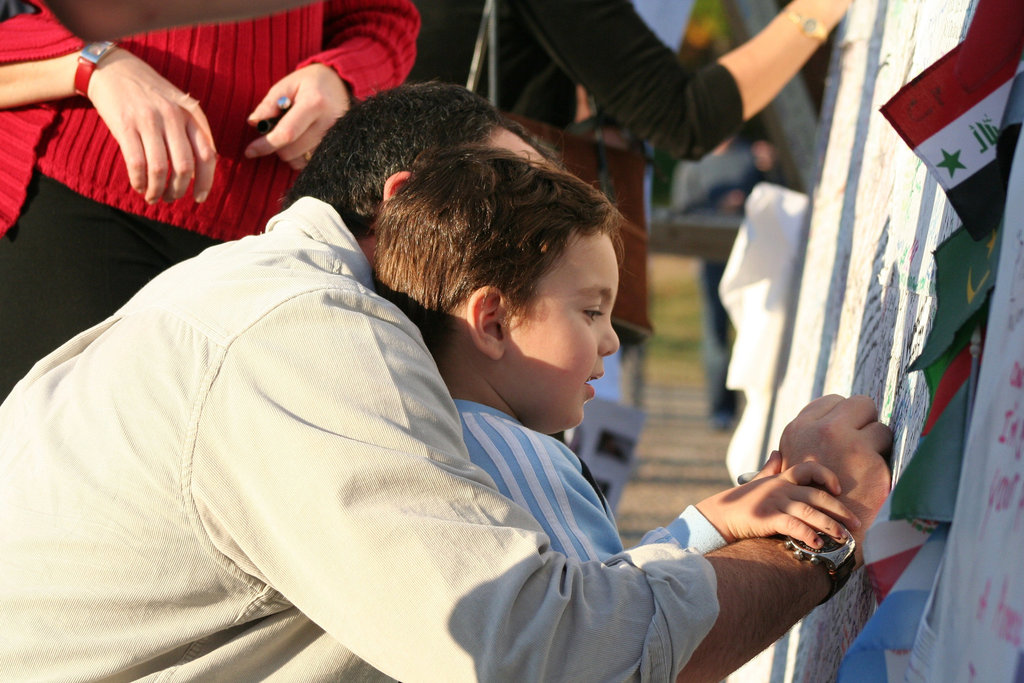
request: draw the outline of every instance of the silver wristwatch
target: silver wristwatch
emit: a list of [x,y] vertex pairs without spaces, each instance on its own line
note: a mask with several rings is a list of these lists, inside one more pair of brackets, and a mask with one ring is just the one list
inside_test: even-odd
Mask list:
[[821,565],[827,570],[832,582],[829,593],[819,604],[824,603],[843,587],[854,569],[856,561],[855,554],[856,542],[847,529],[842,527],[847,539],[843,543],[822,532],[818,532],[818,536],[824,542],[821,548],[813,548],[798,540],[789,537],[785,538],[785,546],[799,560]]

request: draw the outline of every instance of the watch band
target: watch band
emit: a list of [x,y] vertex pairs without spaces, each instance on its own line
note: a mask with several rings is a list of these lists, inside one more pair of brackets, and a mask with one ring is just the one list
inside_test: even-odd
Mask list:
[[821,43],[825,42],[828,36],[828,31],[822,22],[816,18],[798,13],[794,11],[789,11],[785,14],[790,20],[796,24],[804,35]]
[[847,541],[841,545],[822,531],[817,533],[824,543],[821,550],[811,548],[802,542],[789,537],[783,537],[786,549],[791,551],[796,559],[822,565],[827,571],[831,580],[831,586],[829,592],[819,604],[823,604],[833,597],[847,582],[855,566],[856,560],[855,556],[856,542],[845,528]]
[[87,44],[79,54],[74,80],[74,88],[76,93],[83,96],[87,96],[88,86],[94,71],[99,61],[116,46],[114,42],[102,41]]

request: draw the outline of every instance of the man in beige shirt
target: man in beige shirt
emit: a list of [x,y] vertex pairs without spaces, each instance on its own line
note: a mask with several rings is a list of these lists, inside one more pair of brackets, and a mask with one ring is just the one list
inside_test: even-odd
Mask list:
[[[318,151],[292,195],[332,186],[339,194],[300,198],[270,223],[266,234],[215,247],[159,276],[113,317],[68,342],[37,365],[0,408],[0,678],[7,680],[624,680],[717,680],[778,637],[830,592],[830,577],[822,568],[795,560],[778,539],[750,539],[703,556],[672,542],[647,545],[599,562],[577,562],[550,550],[547,537],[529,513],[498,493],[489,477],[467,459],[456,410],[415,326],[372,290],[367,208],[380,202],[381,179],[410,163],[410,157],[385,152],[396,145],[453,144],[452,137],[507,142],[512,134],[488,106],[445,86],[417,86],[370,99],[341,120]],[[868,399],[825,397],[811,404],[787,430],[780,448],[788,463],[816,456],[840,474],[844,501],[868,526],[888,487],[882,453],[891,439]]]

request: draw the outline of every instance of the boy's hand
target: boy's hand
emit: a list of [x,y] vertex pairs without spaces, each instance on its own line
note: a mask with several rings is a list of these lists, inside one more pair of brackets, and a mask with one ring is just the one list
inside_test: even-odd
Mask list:
[[789,536],[816,548],[822,545],[816,532],[821,531],[840,541],[845,538],[841,523],[851,529],[859,528],[860,523],[856,516],[836,498],[841,492],[839,480],[835,473],[817,462],[806,462],[781,472],[782,457],[775,451],[765,466],[752,481],[712,496],[697,504],[697,508],[716,528],[729,543],[744,538],[762,537],[780,534]]
[[842,489],[839,499],[857,516],[861,523],[859,528],[847,526],[858,543],[857,553],[860,560],[864,532],[872,522],[890,490],[891,478],[885,458],[892,446],[892,431],[879,422],[875,402],[866,396],[854,396],[847,398],[828,394],[808,404],[784,430],[780,442],[784,468],[807,462],[815,462],[826,466],[838,476]]

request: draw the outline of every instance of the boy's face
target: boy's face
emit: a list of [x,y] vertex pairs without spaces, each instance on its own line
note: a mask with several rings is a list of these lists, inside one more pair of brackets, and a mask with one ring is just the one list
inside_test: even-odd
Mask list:
[[615,252],[609,237],[605,235],[575,237],[570,241],[561,257],[541,280],[526,313],[508,324],[509,348],[505,374],[508,379],[503,398],[517,418],[527,427],[543,433],[553,433],[578,425],[583,418],[583,405],[595,396],[589,382],[603,376],[603,357],[614,353],[620,344],[611,324],[611,313],[618,286],[618,270]]

